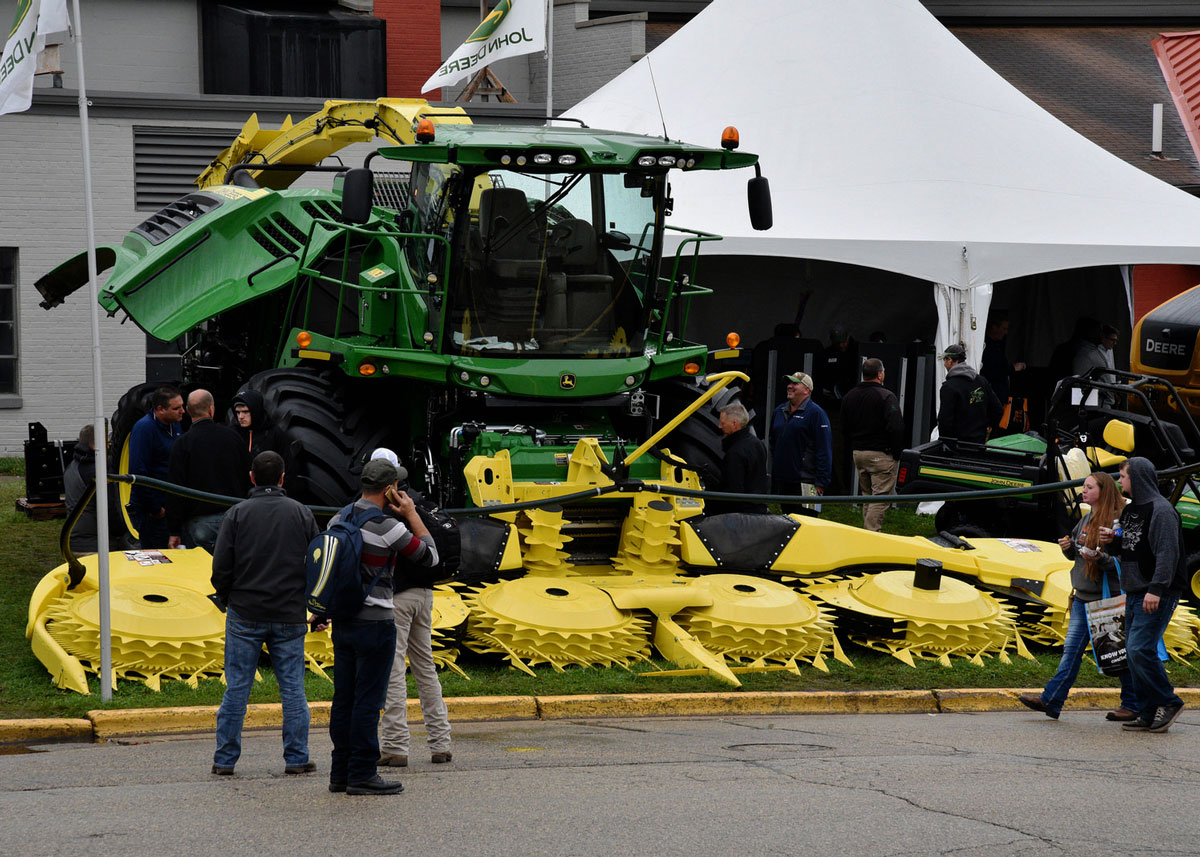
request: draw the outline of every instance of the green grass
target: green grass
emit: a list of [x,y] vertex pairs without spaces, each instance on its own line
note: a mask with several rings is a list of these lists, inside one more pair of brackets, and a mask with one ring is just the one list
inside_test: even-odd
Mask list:
[[25,465],[23,457],[0,457],[0,475],[15,476],[23,477],[25,474]]
[[[33,522],[14,510],[15,499],[23,493],[23,480],[0,476],[0,718],[40,716],[79,716],[92,709],[218,704],[224,688],[220,680],[202,681],[195,690],[180,682],[164,681],[160,693],[133,681],[119,681],[111,703],[101,705],[98,678],[91,678],[91,697],[56,689],[24,637],[29,598],[36,583],[51,569],[59,565],[58,538],[61,521]],[[800,676],[781,671],[739,675],[746,690],[759,691],[898,689],[923,689],[957,687],[1038,687],[1052,675],[1059,656],[1055,650],[1035,650],[1035,662],[1017,658],[1008,666],[991,657],[981,667],[956,658],[951,669],[929,660],[911,668],[886,655],[847,645],[854,669],[828,658],[828,674],[804,664]],[[459,663],[470,676],[470,681],[445,671],[441,676],[447,696],[593,694],[639,692],[713,692],[730,690],[726,684],[705,676],[655,677],[642,673],[674,666],[660,659],[628,671],[617,668],[574,668],[561,673],[539,666],[536,678],[465,652]],[[907,509],[892,509],[884,522],[889,533],[932,535],[932,521]],[[263,669],[263,681],[254,688],[251,702],[278,702],[278,692],[269,669]],[[825,507],[824,517],[861,527],[861,514],[856,507]],[[310,673],[305,680],[310,700],[331,699],[331,683]],[[1086,662],[1077,684],[1089,687],[1116,687],[1115,680],[1102,677]],[[1172,675],[1179,684],[1192,684],[1196,677],[1196,667],[1171,664]]]

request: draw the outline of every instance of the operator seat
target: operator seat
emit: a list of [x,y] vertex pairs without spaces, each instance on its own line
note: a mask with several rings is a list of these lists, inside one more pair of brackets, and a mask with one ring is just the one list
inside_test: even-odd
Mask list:
[[521,340],[533,338],[545,287],[545,213],[533,214],[524,192],[518,188],[495,187],[482,191],[480,197],[480,230],[484,256],[485,280],[483,302],[487,309],[487,323],[485,333],[506,339]]
[[538,276],[543,265],[546,221],[544,209],[538,216],[531,211],[525,193],[518,188],[497,187],[482,191],[480,197],[480,227],[483,246],[489,269],[500,277]]
[[596,231],[587,220],[572,218],[560,222],[551,229],[550,239],[552,248],[562,253],[562,269],[565,275],[568,301],[568,324],[572,329],[581,330],[592,326],[599,333],[609,337],[616,327],[613,317],[614,293],[614,279],[601,268],[605,258],[600,252]]

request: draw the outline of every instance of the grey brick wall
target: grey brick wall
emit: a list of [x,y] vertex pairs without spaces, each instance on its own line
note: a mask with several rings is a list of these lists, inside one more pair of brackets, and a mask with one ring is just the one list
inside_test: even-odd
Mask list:
[[[199,5],[196,0],[90,0],[81,4],[82,30],[88,91],[148,92],[199,94],[201,89]],[[64,35],[60,52],[67,87],[77,80],[75,45]],[[50,86],[52,81],[46,76],[37,80],[37,86]],[[0,2],[0,11],[12,6],[12,2]],[[12,20],[10,12],[2,20]]]
[[[33,282],[45,272],[86,247],[82,168],[78,117],[25,114],[5,115],[0,122],[0,193],[6,213],[0,221],[0,245],[19,249],[18,283],[19,389],[22,408],[0,410],[0,454],[20,454],[29,421],[41,421],[53,437],[73,436],[93,416],[90,301],[82,290],[53,311],[42,310]],[[125,232],[139,221],[132,199],[132,121],[108,120],[90,123],[97,243],[118,243]],[[105,411],[110,413],[120,394],[144,377],[144,334],[131,324],[121,325],[118,319],[101,318]]]

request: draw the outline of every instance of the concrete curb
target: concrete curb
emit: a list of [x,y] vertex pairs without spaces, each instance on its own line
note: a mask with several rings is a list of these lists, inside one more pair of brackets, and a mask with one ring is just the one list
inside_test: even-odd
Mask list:
[[[1039,693],[1038,689],[997,688],[830,692],[753,692],[552,696],[452,697],[445,699],[451,720],[461,722],[511,720],[550,720],[575,718],[882,713],[957,713],[1026,710],[1016,698],[1021,693]],[[217,706],[198,707],[109,710],[91,710],[85,719],[34,719],[0,720],[0,744],[66,741],[100,741],[131,737],[214,732]],[[1079,688],[1071,691],[1068,708],[1116,708],[1119,704],[1119,689]],[[280,703],[248,705],[245,728],[279,728],[283,720]],[[330,702],[310,702],[313,727],[328,725]],[[1180,688],[1176,690],[1188,705],[1200,707],[1200,688]],[[408,700],[408,720],[420,723],[419,700]]]

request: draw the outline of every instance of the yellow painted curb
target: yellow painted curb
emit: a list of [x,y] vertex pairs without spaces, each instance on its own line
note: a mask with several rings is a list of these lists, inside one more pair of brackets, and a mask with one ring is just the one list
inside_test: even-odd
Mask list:
[[[1087,709],[1107,709],[1112,710],[1120,707],[1120,688],[1073,688],[1069,693],[1068,699],[1065,705],[1066,709],[1078,708]],[[1030,692],[1036,695],[1041,693],[1041,689],[1036,689]]]
[[940,689],[933,692],[939,703],[940,710],[947,713],[962,712],[981,712],[1015,710],[1028,710],[1018,701],[1017,696],[1023,693],[1036,693],[1041,692],[1014,688],[984,688],[980,689]]
[[[450,719],[465,721],[522,720],[537,719],[539,715],[537,698],[530,696],[510,696],[506,697],[453,697],[445,699]],[[421,718],[419,700],[409,700],[408,720],[419,722]]]
[[51,718],[31,718],[16,720],[0,720],[0,743],[25,743],[39,741],[91,741],[93,737],[93,726],[91,721],[86,719]]
[[[99,740],[128,736],[209,731],[215,731],[216,705],[203,707],[108,710],[94,710],[87,713],[94,727],[94,736]],[[250,710],[261,706],[249,706],[246,720],[250,721]]]
[[873,692],[771,692],[552,696],[538,697],[539,712],[544,720],[578,717],[611,717],[851,713],[891,713],[937,711],[937,701],[929,691],[877,691]]

